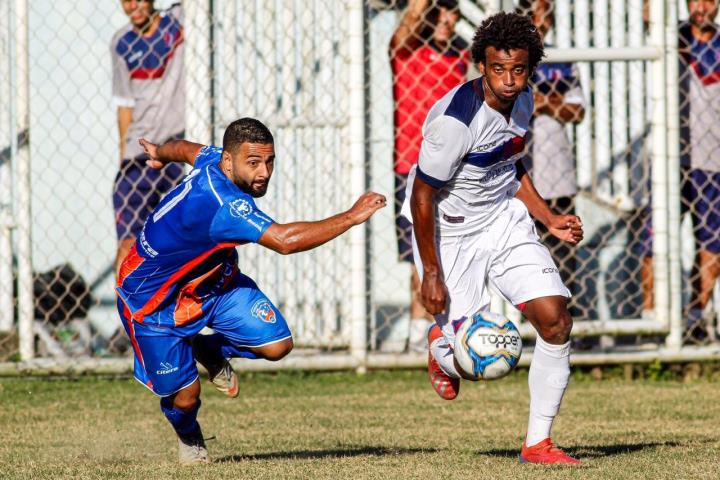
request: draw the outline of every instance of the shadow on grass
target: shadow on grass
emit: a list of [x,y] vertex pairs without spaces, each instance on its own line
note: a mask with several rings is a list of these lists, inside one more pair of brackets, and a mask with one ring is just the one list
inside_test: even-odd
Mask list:
[[219,463],[249,461],[286,459],[317,459],[337,457],[352,457],[368,455],[370,456],[409,455],[420,453],[432,453],[438,450],[430,448],[403,448],[371,447],[354,447],[319,450],[303,450],[295,451],[232,455],[219,458],[213,460],[214,463]]
[[[648,449],[654,449],[658,447],[677,447],[688,446],[684,443],[671,441],[672,442],[656,442],[625,444],[586,446],[580,446],[565,449],[567,453],[573,456],[581,458],[598,458],[632,453]],[[493,449],[475,452],[478,455],[500,457],[507,457],[518,458],[520,451],[519,447],[518,449]]]

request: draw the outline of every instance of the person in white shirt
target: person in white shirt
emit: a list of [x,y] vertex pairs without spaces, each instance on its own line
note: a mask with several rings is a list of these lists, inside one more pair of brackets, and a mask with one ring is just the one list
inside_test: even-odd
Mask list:
[[459,392],[461,373],[455,364],[453,350],[455,330],[476,311],[489,309],[491,287],[520,309],[539,333],[529,374],[530,412],[527,435],[520,456],[522,462],[550,464],[576,464],[581,463],[555,446],[550,438],[550,431],[569,379],[569,341],[573,321],[566,307],[569,294],[547,249],[540,243],[530,214],[543,223],[551,233],[562,240],[575,244],[583,238],[582,223],[576,215],[556,215],[536,191],[522,164],[525,137],[533,110],[533,99],[528,80],[544,54],[544,48],[537,30],[526,16],[502,12],[485,19],[475,34],[471,50],[473,58],[482,76],[454,88],[432,107],[423,126],[423,140],[418,164],[410,171],[403,213],[413,224],[413,256],[422,279],[421,296],[423,304],[437,322],[428,331],[429,355],[428,370],[432,386],[443,399],[453,400]]

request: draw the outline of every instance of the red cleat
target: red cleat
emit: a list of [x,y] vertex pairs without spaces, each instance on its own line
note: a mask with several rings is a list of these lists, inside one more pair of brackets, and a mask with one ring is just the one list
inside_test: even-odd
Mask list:
[[521,463],[542,464],[569,465],[581,465],[581,461],[570,456],[554,445],[550,438],[548,438],[535,445],[529,447],[523,442],[521,453],[519,458]]
[[[449,376],[443,371],[429,348],[428,357],[428,373],[431,384],[438,395],[445,400],[452,400],[456,398],[459,392],[460,383],[459,379],[453,378]],[[442,332],[438,325],[436,324],[431,326],[428,332],[428,345],[430,346],[434,341],[442,336]]]

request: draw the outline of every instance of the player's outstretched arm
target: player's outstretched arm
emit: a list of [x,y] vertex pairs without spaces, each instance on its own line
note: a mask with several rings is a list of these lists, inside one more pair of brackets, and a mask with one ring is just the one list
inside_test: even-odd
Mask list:
[[286,224],[272,224],[261,236],[258,243],[281,254],[290,254],[313,249],[341,235],[353,226],[361,224],[368,220],[377,210],[386,206],[386,199],[383,195],[372,192],[367,192],[361,196],[349,210],[319,221],[303,222],[297,222]]
[[551,234],[564,241],[574,244],[579,243],[583,237],[582,222],[579,217],[572,215],[558,215],[553,212],[535,188],[521,161],[517,162],[517,176],[521,185],[515,197],[522,201],[526,206],[530,214],[548,228]]
[[426,310],[433,315],[445,312],[447,297],[447,291],[436,249],[435,228],[435,206],[434,199],[437,189],[425,182],[417,175],[414,181],[412,194],[410,202],[413,221],[413,229],[423,266],[421,293],[421,301]]
[[184,140],[173,140],[159,146],[150,142],[144,138],[138,140],[149,158],[145,163],[152,168],[158,169],[171,162],[182,162],[194,166],[195,159],[204,145],[191,142]]

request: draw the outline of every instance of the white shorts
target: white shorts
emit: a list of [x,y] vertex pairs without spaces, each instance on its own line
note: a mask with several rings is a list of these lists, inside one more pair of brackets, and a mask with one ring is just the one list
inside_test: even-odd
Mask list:
[[[449,297],[445,314],[434,315],[448,341],[454,341],[455,333],[453,322],[460,321],[481,310],[490,310],[490,287],[515,306],[537,298],[549,296],[572,296],[561,280],[559,272],[548,250],[540,241],[534,225],[524,204],[513,197],[508,206],[488,228],[458,236],[437,236],[438,252]],[[422,279],[423,269],[416,241],[413,235],[413,253],[418,273]]]

